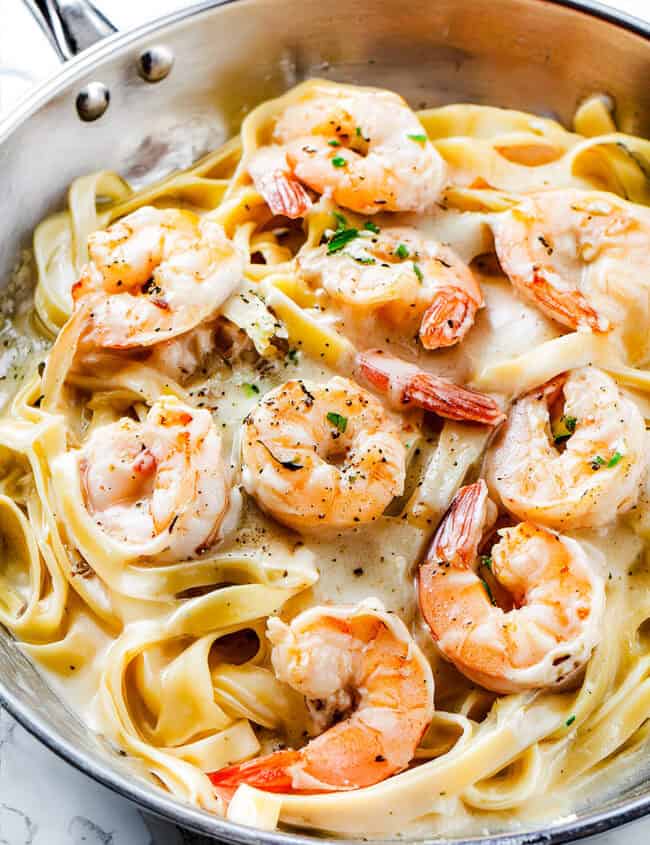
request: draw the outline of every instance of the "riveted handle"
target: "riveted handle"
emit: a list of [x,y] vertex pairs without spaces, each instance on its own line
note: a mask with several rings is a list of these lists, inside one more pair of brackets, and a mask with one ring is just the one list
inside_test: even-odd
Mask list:
[[66,61],[98,41],[116,32],[116,28],[108,20],[89,0],[24,0],[30,10],[48,38],[62,61]]

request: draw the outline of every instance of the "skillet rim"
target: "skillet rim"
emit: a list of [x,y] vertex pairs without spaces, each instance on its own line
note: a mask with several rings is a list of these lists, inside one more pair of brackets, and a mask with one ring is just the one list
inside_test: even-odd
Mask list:
[[[117,771],[104,759],[90,760],[71,743],[54,734],[37,712],[6,689],[0,675],[0,704],[23,728],[60,758],[87,776],[149,813],[197,833],[239,845],[321,845],[329,841],[337,845],[358,845],[359,840],[353,840],[277,831],[267,831],[233,822],[176,800],[161,789],[149,789],[145,781],[133,780]],[[203,0],[132,29],[111,35],[69,61],[53,76],[41,83],[0,121],[0,147],[35,112],[54,98],[69,83],[84,76],[117,48],[124,48],[141,39],[156,34],[160,29],[193,18],[218,7],[234,4],[239,0]],[[418,845],[506,845],[562,845],[612,830],[650,814],[650,775],[646,794],[606,810],[592,812],[583,818],[523,833],[513,832],[491,836],[449,840],[427,838],[408,840]],[[626,12],[613,9],[596,0],[536,0],[541,3],[568,8],[628,31],[650,42],[650,23]],[[371,845],[386,845],[398,842],[405,843],[405,839],[371,839]],[[36,18],[42,30],[44,25]]]

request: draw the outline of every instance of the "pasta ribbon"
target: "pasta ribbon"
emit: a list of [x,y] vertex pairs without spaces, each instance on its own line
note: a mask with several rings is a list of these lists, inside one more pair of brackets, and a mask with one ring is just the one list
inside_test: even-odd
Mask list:
[[[380,344],[439,375],[510,401],[571,369],[594,364],[610,373],[650,420],[650,372],[641,365],[646,326],[642,320],[621,340],[603,332],[566,332],[516,297],[494,256],[494,226],[530,192],[567,188],[610,191],[635,203],[650,205],[650,142],[617,131],[608,97],[592,96],[577,109],[572,131],[545,117],[485,106],[457,104],[419,111],[422,133],[407,136],[411,144],[431,142],[447,165],[447,187],[425,215],[384,213],[357,215],[308,187],[311,205],[300,220],[273,214],[248,173],[251,158],[273,141],[277,120],[286,107],[306,100],[317,81],[308,81],[249,113],[237,136],[189,167],[141,187],[106,169],[76,178],[69,189],[66,209],[45,218],[35,230],[33,248],[38,276],[32,311],[2,305],[4,348],[36,332],[43,336],[15,357],[22,370],[11,388],[9,351],[0,361],[4,414],[0,423],[0,623],[20,640],[20,648],[53,675],[90,722],[127,758],[123,763],[185,802],[257,828],[296,827],[348,837],[443,835],[477,823],[492,828],[530,818],[530,809],[567,813],[584,792],[641,763],[650,742],[650,513],[650,472],[644,477],[638,503],[606,531],[585,529],[569,534],[603,571],[607,595],[603,638],[575,686],[500,696],[473,684],[442,656],[419,615],[413,573],[460,485],[476,479],[492,433],[488,426],[437,418],[405,407],[399,417],[407,467],[404,489],[371,524],[312,538],[283,530],[241,489],[241,424],[265,393],[292,377],[317,380],[356,373],[357,354]],[[317,731],[316,705],[277,677],[266,632],[269,616],[287,619],[316,603],[366,600],[375,594],[404,619],[434,669],[436,710],[415,754],[417,764],[368,788],[325,794],[270,794],[242,784],[226,808],[206,773],[268,752],[277,740],[296,749]],[[183,209],[222,225],[238,257],[235,277],[215,310],[171,340],[138,347],[87,348],[90,307],[79,297],[73,310],[72,288],[88,261],[88,236],[144,206]],[[168,555],[171,534],[147,530],[138,544],[108,530],[91,507],[85,444],[107,424],[145,422],[152,406],[169,398],[213,416],[215,441],[225,454],[229,507],[224,506],[223,532],[176,559]],[[397,225],[450,247],[472,269],[486,300],[463,344],[424,351],[416,329],[404,329],[416,296],[410,291],[395,309],[340,300],[309,273],[306,254],[352,260],[352,286],[361,283],[355,269],[381,273],[408,257],[408,273],[393,288],[422,291],[424,262],[403,243],[382,257],[343,249]],[[326,413],[333,444],[350,423],[345,413]],[[145,476],[158,459],[138,448],[138,471]],[[363,156],[372,143],[360,125],[353,139]],[[275,455],[289,475],[303,467]],[[193,476],[178,501],[196,495]],[[331,138],[333,168],[341,143]],[[151,308],[170,308],[159,297]]]

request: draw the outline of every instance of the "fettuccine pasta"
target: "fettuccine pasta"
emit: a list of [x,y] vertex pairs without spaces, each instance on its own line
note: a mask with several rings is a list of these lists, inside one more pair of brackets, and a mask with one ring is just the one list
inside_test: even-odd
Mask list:
[[80,175],[69,188],[67,207],[37,225],[32,255],[24,255],[4,307],[0,435],[0,620],[73,708],[147,779],[208,811],[263,828],[306,829],[348,837],[457,834],[538,824],[560,816],[644,763],[650,708],[649,576],[650,490],[646,466],[650,381],[650,142],[618,133],[605,98],[593,97],[579,108],[572,129],[530,114],[462,103],[413,113],[396,94],[314,80],[254,109],[234,139],[184,171],[136,191],[115,172]]

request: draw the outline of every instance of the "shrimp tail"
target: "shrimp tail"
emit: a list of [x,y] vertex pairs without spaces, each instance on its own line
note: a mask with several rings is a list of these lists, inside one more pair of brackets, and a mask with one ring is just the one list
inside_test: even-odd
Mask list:
[[292,219],[303,217],[312,205],[311,198],[302,184],[288,171],[276,169],[259,177],[256,181],[256,188],[263,197],[270,209],[274,215],[282,215]]
[[239,764],[225,767],[208,775],[219,796],[229,801],[238,787],[244,783],[260,790],[276,793],[289,793],[294,792],[291,768],[300,761],[300,752],[292,750],[282,750]]
[[385,353],[381,350],[370,350],[359,354],[357,361],[357,369],[367,381],[399,407],[410,404],[447,419],[462,421],[471,421],[491,425],[495,425],[503,421],[505,416],[496,402],[492,397],[421,370],[417,367]]
[[535,272],[530,287],[530,293],[533,299],[556,320],[574,329],[582,327],[587,327],[596,332],[607,332],[610,328],[610,323],[593,308],[582,294],[575,290],[562,291],[550,283],[546,278]]
[[421,342],[425,349],[435,349],[452,346],[461,341],[474,323],[476,313],[479,306],[477,302],[462,289],[452,287],[436,291],[435,299],[423,315],[419,331]]
[[478,550],[487,522],[492,515],[486,482],[481,479],[475,483],[460,488],[436,531],[426,556],[425,563],[442,561],[468,568],[476,558]]
[[[478,557],[478,550],[486,528],[494,524],[497,514],[496,508],[489,498],[487,484],[481,479],[475,483],[460,488],[440,523],[418,572],[417,584],[419,605],[424,618],[435,640],[439,640],[437,598],[439,594],[438,582],[451,572],[471,570]],[[457,600],[462,603],[462,591],[457,594]]]
[[470,421],[492,425],[496,425],[504,420],[505,416],[493,398],[478,391],[463,387],[445,379],[423,372],[413,377],[405,391],[405,400],[425,410],[451,420]]

